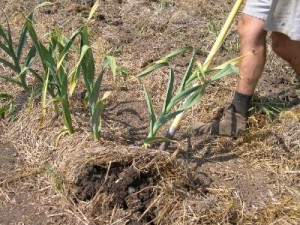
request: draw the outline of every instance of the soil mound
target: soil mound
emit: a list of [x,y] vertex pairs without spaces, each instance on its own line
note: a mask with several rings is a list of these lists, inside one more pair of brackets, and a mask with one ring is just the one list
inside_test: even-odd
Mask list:
[[100,224],[104,222],[102,218],[97,221],[97,217],[103,214],[103,210],[106,209],[113,214],[116,211],[125,215],[124,221],[128,224],[143,224],[148,223],[153,224],[158,221],[163,219],[163,214],[170,210],[174,200],[183,199],[187,197],[189,193],[194,192],[200,195],[204,193],[209,181],[194,172],[182,161],[172,158],[169,153],[138,148],[119,147],[115,149],[107,148],[103,148],[85,150],[80,157],[74,152],[77,156],[75,162],[72,155],[69,155],[70,160],[65,160],[67,162],[62,170],[73,189],[74,201],[78,203],[83,202],[90,206],[89,211],[93,218]]

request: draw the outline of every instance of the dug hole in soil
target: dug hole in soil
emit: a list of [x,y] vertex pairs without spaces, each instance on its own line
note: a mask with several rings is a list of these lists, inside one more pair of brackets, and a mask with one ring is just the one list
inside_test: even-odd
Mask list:
[[87,149],[83,151],[73,152],[61,169],[65,175],[65,181],[69,181],[74,198],[74,202],[81,201],[88,202],[91,208],[91,216],[100,224],[105,222],[103,214],[113,211],[115,215],[109,215],[119,218],[124,218],[120,224],[124,223],[129,224],[155,224],[165,220],[162,218],[173,211],[172,206],[188,196],[189,191],[199,195],[199,196],[204,194],[210,181],[207,177],[198,174],[194,172],[182,161],[172,158],[169,153],[155,150],[150,150],[146,151],[139,148],[130,148],[120,146],[114,149],[109,148]]

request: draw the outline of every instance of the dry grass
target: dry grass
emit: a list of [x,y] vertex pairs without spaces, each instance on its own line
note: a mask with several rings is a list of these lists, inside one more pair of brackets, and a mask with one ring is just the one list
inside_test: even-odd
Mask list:
[[[198,120],[209,121],[218,108],[230,102],[235,82],[235,77],[229,77],[209,89],[204,99],[186,115],[178,135],[177,144],[172,145],[169,152],[161,152],[154,149],[145,150],[136,145],[125,145],[133,129],[119,121],[123,112],[128,114],[127,120],[138,124],[139,131],[134,138],[142,138],[147,129],[147,121],[145,104],[141,102],[143,95],[139,86],[133,82],[119,84],[130,91],[117,90],[109,101],[103,132],[106,136],[99,142],[92,141],[89,129],[89,119],[82,107],[78,92],[72,97],[73,119],[76,132],[71,136],[64,136],[59,143],[59,146],[55,146],[55,139],[62,127],[60,115],[54,115],[49,106],[46,121],[40,125],[41,108],[38,99],[29,110],[26,103],[27,97],[23,96],[20,89],[1,81],[0,88],[16,97],[21,96],[16,120],[11,123],[1,119],[1,142],[7,142],[14,146],[17,156],[16,166],[0,182],[0,208],[10,206],[16,209],[18,205],[15,200],[22,195],[27,196],[28,205],[32,205],[37,213],[28,212],[26,222],[33,224],[39,221],[38,214],[49,224],[125,224],[131,220],[142,221],[150,214],[154,224],[300,224],[300,186],[299,173],[300,149],[299,136],[300,110],[296,107],[281,113],[278,117],[271,121],[260,113],[253,114],[250,119],[250,127],[246,135],[240,137],[236,140],[220,137],[185,137],[190,123]],[[231,6],[213,8],[212,1],[179,1],[175,8],[171,6],[174,1],[163,1],[168,3],[163,5],[156,1],[141,1],[130,4],[125,4],[121,11],[115,10],[112,16],[107,11],[112,1],[105,1],[101,13],[106,16],[108,25],[96,21],[91,29],[95,31],[93,48],[97,52],[96,59],[102,61],[103,53],[109,51],[117,56],[120,62],[136,74],[153,61],[186,43],[190,44],[201,50],[198,57],[203,58],[212,45],[214,34],[209,28],[209,19],[217,17],[215,25],[220,26]],[[77,198],[78,187],[76,183],[89,165],[100,166],[108,171],[113,162],[124,167],[133,166],[136,170],[146,172],[154,177],[154,185],[148,187],[154,193],[151,200],[140,215],[118,206],[110,207],[114,196],[100,188],[92,200],[84,201]],[[285,77],[292,74],[286,64],[271,54],[261,82],[258,87],[258,93],[262,96],[268,96],[265,86],[266,82],[284,79],[286,85],[290,85],[292,78]],[[59,20],[55,23],[52,15],[38,12],[36,16],[45,17],[45,23],[41,20],[37,20],[37,27],[40,33],[48,32],[49,27],[57,25],[65,28],[66,32],[70,32],[84,20],[68,7],[69,17],[65,21],[62,7],[57,3],[59,13],[55,14]],[[152,94],[156,95],[155,104],[159,107],[165,87],[166,78],[162,71],[144,80]],[[218,60],[225,60],[237,53],[235,27]],[[139,117],[133,117],[125,108],[118,108],[129,100],[136,100]],[[16,1],[10,8],[5,0],[7,14],[18,17],[24,1]],[[181,74],[185,66],[185,58],[174,62],[175,73]],[[116,29],[120,18],[124,19],[122,29]],[[18,19],[12,19],[14,25],[18,25]],[[8,73],[5,68],[0,67],[1,72]],[[223,1],[213,2],[218,7]],[[116,10],[120,5],[114,5]]]
[[[75,203],[73,199],[76,191],[76,180],[87,165],[107,165],[111,162],[119,162],[123,164],[133,164],[140,170],[156,170],[156,174],[160,174],[162,179],[154,188],[159,194],[153,199],[151,207],[160,209],[153,221],[158,224],[270,224],[297,224],[299,220],[299,147],[296,129],[291,136],[291,126],[296,128],[300,118],[299,109],[295,108],[281,114],[278,120],[258,128],[251,127],[248,134],[233,142],[227,139],[216,139],[203,145],[201,149],[194,149],[195,153],[190,159],[183,160],[171,158],[170,154],[157,151],[125,146],[110,142],[103,142],[103,148],[92,141],[87,130],[63,138],[59,148],[54,146],[55,130],[59,131],[51,121],[38,129],[33,125],[32,121],[38,121],[38,109],[29,116],[24,109],[24,115],[19,115],[18,119],[14,124],[6,125],[7,132],[1,137],[9,140],[16,146],[19,155],[23,162],[22,168],[39,167],[37,174],[28,172],[28,176],[38,176],[43,180],[41,188],[46,184],[57,197],[47,199],[48,204],[56,205],[56,210],[68,218],[72,216],[76,218],[77,224],[90,224],[92,220],[97,224],[123,224],[129,217],[125,210],[118,208],[111,210],[108,206],[112,196],[99,192],[91,201]],[[11,176],[5,182],[14,183],[12,179],[26,179],[26,172],[16,171],[15,176]],[[195,183],[196,177],[205,184],[209,186],[205,194],[199,192],[201,185]],[[217,161],[218,157],[232,156],[232,151],[237,158],[227,162]],[[202,159],[209,160],[197,168],[193,162]],[[262,200],[251,200],[251,194],[246,192],[251,191],[254,197],[263,194]],[[183,153],[191,151],[183,147]],[[212,158],[205,155],[208,151]],[[50,171],[44,168],[52,168]]]

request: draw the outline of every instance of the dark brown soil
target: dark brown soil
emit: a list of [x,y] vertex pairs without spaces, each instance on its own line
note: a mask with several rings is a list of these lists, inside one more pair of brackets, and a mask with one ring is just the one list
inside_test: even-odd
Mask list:
[[[121,165],[117,163],[110,164],[109,170],[100,166],[91,166],[85,169],[85,173],[79,175],[77,183],[78,188],[77,197],[81,200],[86,201],[91,200],[99,191],[112,196],[112,197],[109,203],[110,211],[115,207],[123,209],[133,215],[133,218],[139,218],[145,211],[158,193],[154,192],[153,188],[156,184],[159,178],[158,174],[155,175],[144,172],[138,171],[132,166]],[[128,224],[143,224],[152,221],[156,216],[154,207],[146,213],[140,222],[134,221],[129,222]]]
[[[144,224],[146,223],[155,224],[155,220],[159,217],[160,197],[165,194],[161,187],[172,181],[172,185],[168,188],[170,193],[174,192],[180,200],[185,198],[188,192],[198,193],[201,195],[205,193],[210,182],[207,177],[196,174],[190,170],[181,162],[168,158],[168,153],[156,151],[145,152],[142,149],[136,150],[141,151],[140,154],[133,150],[126,154],[125,149],[111,150],[104,148],[101,155],[97,154],[91,149],[83,153],[89,159],[84,166],[76,163],[83,163],[77,160],[67,163],[67,167],[63,166],[65,171],[70,166],[75,169],[71,176],[65,175],[67,177],[76,177],[73,185],[75,202],[79,202],[83,201],[93,206],[92,214],[97,224],[104,220],[101,216],[104,206],[110,211],[114,211],[123,212],[126,219],[126,224]],[[92,155],[97,155],[97,159],[93,159]],[[112,156],[117,153],[120,156]],[[106,155],[105,151],[109,151]],[[70,159],[74,158],[70,155]],[[109,161],[113,158],[113,162]],[[100,206],[101,210],[98,210]]]

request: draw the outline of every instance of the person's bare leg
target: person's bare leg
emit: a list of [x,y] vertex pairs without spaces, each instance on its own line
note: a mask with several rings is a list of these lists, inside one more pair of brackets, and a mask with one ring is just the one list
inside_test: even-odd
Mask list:
[[242,133],[246,130],[248,112],[253,93],[264,68],[266,55],[266,32],[263,28],[265,21],[243,14],[239,20],[238,29],[240,39],[241,47],[240,51],[242,56],[250,52],[254,51],[255,55],[251,54],[242,59],[239,66],[240,70],[240,75],[238,79],[234,96],[230,106],[228,108],[224,108],[216,118],[212,122],[204,124],[200,122],[195,123],[192,127],[195,135],[208,134],[222,135],[229,136],[236,136]]
[[238,31],[240,39],[240,51],[241,55],[247,54],[249,52],[254,51],[256,54],[251,54],[242,59],[239,65],[240,71],[240,75],[237,81],[236,92],[240,93],[244,95],[253,95],[256,86],[261,75],[263,71],[266,59],[266,32],[263,28],[264,24],[263,20],[250,16],[243,14],[239,21],[238,27]]
[[273,32],[272,35],[272,48],[275,53],[290,64],[295,71],[298,80],[300,80],[300,41],[294,41],[284,34],[277,32]]

